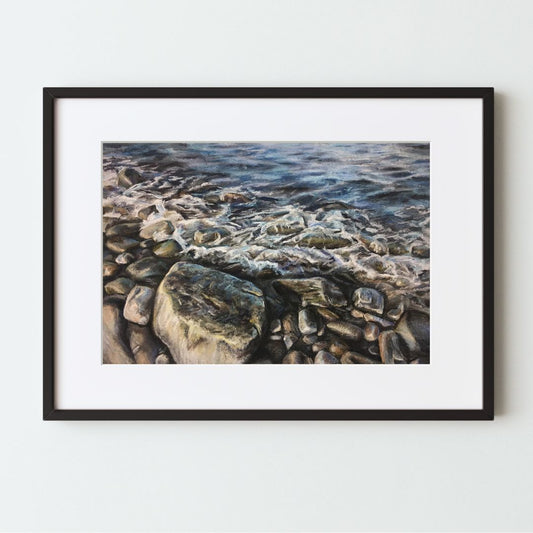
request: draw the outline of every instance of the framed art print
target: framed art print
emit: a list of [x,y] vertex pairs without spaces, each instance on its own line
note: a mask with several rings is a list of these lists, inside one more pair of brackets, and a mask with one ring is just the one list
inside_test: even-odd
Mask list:
[[493,88],[44,88],[44,419],[493,419]]

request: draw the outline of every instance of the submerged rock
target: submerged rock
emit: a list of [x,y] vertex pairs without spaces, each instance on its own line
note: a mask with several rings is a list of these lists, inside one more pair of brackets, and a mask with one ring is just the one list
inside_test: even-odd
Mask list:
[[362,287],[355,290],[353,296],[353,304],[356,309],[367,311],[381,315],[383,314],[384,308],[384,298],[381,293],[374,289],[366,287]]
[[291,278],[279,279],[274,282],[275,289],[279,288],[288,290],[300,296],[303,307],[310,305],[322,307],[342,307],[347,305],[347,301],[341,290],[332,282],[324,278],[318,277],[312,277],[303,279]]
[[183,263],[176,263],[170,270],[158,288],[155,301],[153,323],[156,334],[168,347],[176,363],[244,363],[248,361],[258,346],[265,327],[266,314],[262,291],[252,283],[212,269],[193,264]]
[[123,187],[128,188],[134,185],[143,181],[141,174],[136,170],[132,168],[126,167],[119,170],[117,177],[117,181],[118,185]]
[[129,321],[144,326],[149,322],[152,310],[152,305],[155,294],[155,292],[152,288],[138,285],[129,292],[124,309],[124,317]]
[[102,338],[103,364],[130,364],[134,362],[133,355],[124,340],[126,324],[122,314],[122,301],[114,297],[104,299],[102,318]]

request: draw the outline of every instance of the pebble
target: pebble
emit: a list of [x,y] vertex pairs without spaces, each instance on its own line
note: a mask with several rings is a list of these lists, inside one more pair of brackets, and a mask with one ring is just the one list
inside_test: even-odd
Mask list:
[[364,319],[368,322],[374,322],[380,325],[381,327],[386,328],[390,328],[394,326],[393,322],[390,321],[380,317],[373,315],[369,313],[365,313],[364,315]]
[[291,334],[287,334],[283,336],[283,341],[288,351],[292,346],[293,346],[298,339],[297,335]]
[[304,335],[310,335],[317,332],[317,325],[312,313],[310,309],[306,308],[299,311],[298,316],[298,324],[300,332]]
[[269,340],[265,346],[265,350],[269,356],[270,359],[275,363],[280,363],[284,357],[287,353],[287,349],[283,341],[275,340]]
[[387,312],[387,318],[395,322],[399,320],[401,317],[405,309],[403,302],[396,308],[392,309]]
[[141,182],[143,178],[139,172],[135,169],[126,167],[121,169],[118,173],[117,177],[117,181],[118,185],[123,187],[128,188],[136,184]]
[[347,351],[349,352],[345,352],[341,358],[341,364],[377,364],[378,361],[364,355],[351,351]]
[[303,353],[299,351],[291,351],[283,358],[282,363],[285,364],[309,364],[313,361]]
[[329,351],[333,354],[337,356],[341,356],[344,353],[349,350],[349,347],[345,344],[339,341],[334,341],[330,343],[329,347]]
[[379,336],[380,332],[379,326],[374,323],[370,322],[368,323],[367,323],[364,329],[364,337],[368,342],[372,342],[377,340]]
[[346,340],[357,341],[361,339],[363,335],[362,329],[358,326],[354,324],[348,322],[342,321],[332,321],[327,324],[327,328],[331,331],[335,333]]
[[153,252],[155,256],[166,258],[173,258],[177,257],[182,250],[182,248],[176,241],[172,240],[168,240],[158,244],[153,248]]
[[174,232],[174,228],[170,221],[164,219],[160,219],[148,224],[140,230],[139,236],[143,239],[149,239],[153,238],[156,234],[161,235],[170,235]]
[[134,255],[128,252],[127,252],[120,254],[116,257],[115,262],[122,265],[131,263],[135,258]]
[[317,354],[314,361],[315,364],[338,364],[339,360],[330,353],[324,350],[320,350]]
[[312,345],[312,351],[315,353],[317,353],[322,350],[326,350],[329,346],[329,343],[326,341],[320,341]]
[[283,330],[285,334],[292,334],[298,336],[300,333],[296,317],[292,314],[288,313],[282,319],[282,324]]
[[105,261],[103,263],[103,276],[104,278],[108,278],[113,276],[119,272],[120,268],[115,262]]
[[118,295],[127,295],[134,286],[134,282],[129,279],[130,278],[120,277],[106,284],[104,288],[106,293],[109,295],[117,294]]
[[130,222],[128,223],[123,223],[117,224],[106,229],[105,233],[106,237],[129,236],[137,234],[140,228],[140,224],[135,222]]
[[145,282],[158,279],[164,276],[167,271],[167,266],[161,260],[151,257],[147,257],[130,264],[126,269],[127,274],[136,281]]
[[143,208],[139,210],[137,214],[140,219],[146,220],[150,215],[151,214],[157,211],[157,210],[156,206],[152,205]]
[[354,308],[382,315],[384,310],[384,297],[380,292],[374,289],[366,287],[361,287],[356,289],[353,295],[353,300]]
[[155,296],[155,290],[149,287],[137,285],[132,289],[128,295],[124,309],[124,317],[129,321],[144,326],[149,322],[151,316],[153,304],[153,300]]
[[165,353],[161,353],[156,357],[155,362],[155,364],[171,364],[171,360],[169,355]]
[[364,318],[365,313],[364,312],[357,309],[352,309],[350,313],[352,317],[359,319],[360,319]]
[[378,344],[374,343],[368,347],[368,352],[372,355],[379,358],[380,352]]
[[108,249],[116,253],[122,253],[126,251],[136,247],[140,243],[135,239],[128,237],[114,237],[106,240],[106,245]]
[[277,340],[282,340],[283,338],[282,336],[277,334],[272,334],[274,335],[270,335],[269,339],[279,341]]
[[128,326],[128,332],[130,347],[136,363],[139,364],[152,364],[154,363],[159,351],[159,346],[152,333],[149,327],[137,325],[131,322]]

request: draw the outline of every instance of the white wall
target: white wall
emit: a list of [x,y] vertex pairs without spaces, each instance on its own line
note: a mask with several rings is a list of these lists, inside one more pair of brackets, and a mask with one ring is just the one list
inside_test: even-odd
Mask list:
[[[330,530],[337,531],[532,530],[533,406],[531,330],[531,274],[533,91],[533,2],[525,1],[222,1],[2,1],[0,15],[1,98],[0,159],[2,182],[2,331],[0,473],[0,529],[12,531]],[[228,422],[221,423],[41,422],[41,86],[142,86],[496,86],[496,108],[496,274],[496,420],[492,422]],[[458,327],[467,327],[458,308]]]

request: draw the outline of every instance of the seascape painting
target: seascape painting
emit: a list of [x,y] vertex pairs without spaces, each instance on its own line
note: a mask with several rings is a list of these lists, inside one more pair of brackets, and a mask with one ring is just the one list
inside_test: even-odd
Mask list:
[[102,143],[103,312],[102,317],[102,362],[108,364],[430,364],[430,143],[290,142]]

